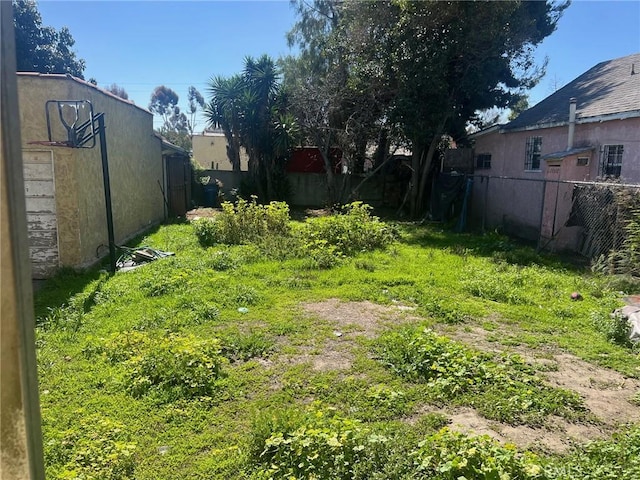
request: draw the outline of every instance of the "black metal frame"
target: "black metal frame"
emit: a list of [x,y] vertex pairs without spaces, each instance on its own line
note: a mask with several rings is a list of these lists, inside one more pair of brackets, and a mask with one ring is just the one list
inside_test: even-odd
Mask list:
[[[59,146],[74,148],[93,148],[96,143],[96,136],[99,136],[99,140],[103,177],[109,249],[110,259],[110,272],[115,274],[116,266],[116,250],[113,221],[109,171],[106,138],[106,130],[104,118],[104,113],[93,114],[93,106],[89,100],[48,100],[45,105],[49,139],[52,143],[51,120],[49,113],[49,104],[57,103],[57,110],[62,124],[67,131],[68,140]],[[62,109],[65,104],[71,105],[76,110],[75,121],[70,125],[64,118]],[[88,105],[90,109],[90,118],[76,127],[80,105]]]

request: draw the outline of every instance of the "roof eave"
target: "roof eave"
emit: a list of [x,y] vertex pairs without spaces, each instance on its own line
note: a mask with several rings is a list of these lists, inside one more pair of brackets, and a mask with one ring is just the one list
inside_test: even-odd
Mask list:
[[[576,118],[576,124],[600,123],[605,121],[622,120],[640,117],[640,110],[631,110],[633,111],[620,112],[589,117],[584,117]],[[522,127],[510,128],[502,128],[500,133],[507,133],[516,132],[537,130],[558,127],[568,126],[569,122],[565,120],[565,121],[541,123],[537,124],[527,125]]]

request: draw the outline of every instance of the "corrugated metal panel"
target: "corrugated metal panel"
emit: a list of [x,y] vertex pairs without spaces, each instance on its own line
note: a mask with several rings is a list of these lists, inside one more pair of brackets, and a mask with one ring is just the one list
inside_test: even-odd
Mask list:
[[59,261],[55,192],[53,161],[53,151],[25,151],[23,157],[28,230],[32,269],[34,278],[46,278],[58,268]]

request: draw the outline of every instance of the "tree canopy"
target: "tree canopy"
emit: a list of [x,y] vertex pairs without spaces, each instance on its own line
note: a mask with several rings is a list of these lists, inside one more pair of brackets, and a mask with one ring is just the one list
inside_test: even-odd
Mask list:
[[189,87],[188,96],[189,105],[187,111],[191,117],[188,118],[186,114],[182,112],[179,106],[179,96],[174,90],[164,85],[155,88],[151,95],[150,103],[148,107],[152,113],[160,115],[164,122],[158,131],[172,143],[181,147],[188,151],[192,149],[192,142],[191,137],[195,128],[195,121],[198,110],[204,108],[204,99],[198,90],[192,86]]
[[[460,141],[464,139],[466,124],[475,118],[476,112],[493,107],[514,108],[523,97],[523,92],[537,83],[544,72],[545,65],[536,66],[533,56],[534,47],[554,31],[559,17],[569,4],[535,1],[486,2],[461,2],[382,0],[375,2],[316,0],[312,3],[300,0],[297,4],[299,19],[288,38],[300,46],[300,55],[285,68],[285,84],[294,85],[306,82],[319,88],[328,83],[340,89],[341,95],[321,98],[319,105],[324,105],[324,125],[336,132],[356,132],[348,123],[357,118],[358,135],[370,143],[381,137],[379,128],[398,134],[398,140],[407,142],[412,151],[412,179],[410,187],[410,202],[412,213],[416,214],[424,207],[429,176],[437,148],[444,134]],[[342,147],[350,148],[351,139],[343,136]],[[338,112],[331,126],[331,111]],[[354,156],[360,155],[356,147]]]
[[85,61],[78,58],[72,48],[76,44],[68,28],[64,27],[58,31],[52,27],[42,25],[42,19],[35,1],[27,0],[12,0],[16,45],[17,71],[27,71],[43,73],[67,73],[82,78],[85,67]]
[[215,76],[211,79],[209,90],[212,98],[204,109],[210,126],[221,128],[227,140],[227,154],[235,173],[240,171],[240,148],[244,147],[249,157],[249,174],[252,184],[247,186],[253,193],[257,193],[260,201],[281,200],[286,196],[286,187],[284,183],[284,164],[298,136],[298,129],[296,120],[287,109],[287,97],[281,88],[279,71],[274,62],[269,56],[264,55],[259,58],[246,57],[243,73],[228,77]]
[[128,100],[129,98],[128,94],[124,88],[120,86],[115,83],[113,83],[107,87],[105,87],[105,90],[123,99]]

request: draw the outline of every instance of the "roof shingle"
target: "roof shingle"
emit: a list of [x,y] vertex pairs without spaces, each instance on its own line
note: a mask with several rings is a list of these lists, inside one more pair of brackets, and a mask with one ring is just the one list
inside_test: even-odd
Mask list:
[[578,123],[582,120],[595,117],[625,113],[640,115],[640,52],[627,56],[603,62],[598,64],[531,108],[521,113],[517,118],[503,126],[504,130],[519,129],[536,126],[541,127],[568,123],[570,98],[577,98],[576,118]]

